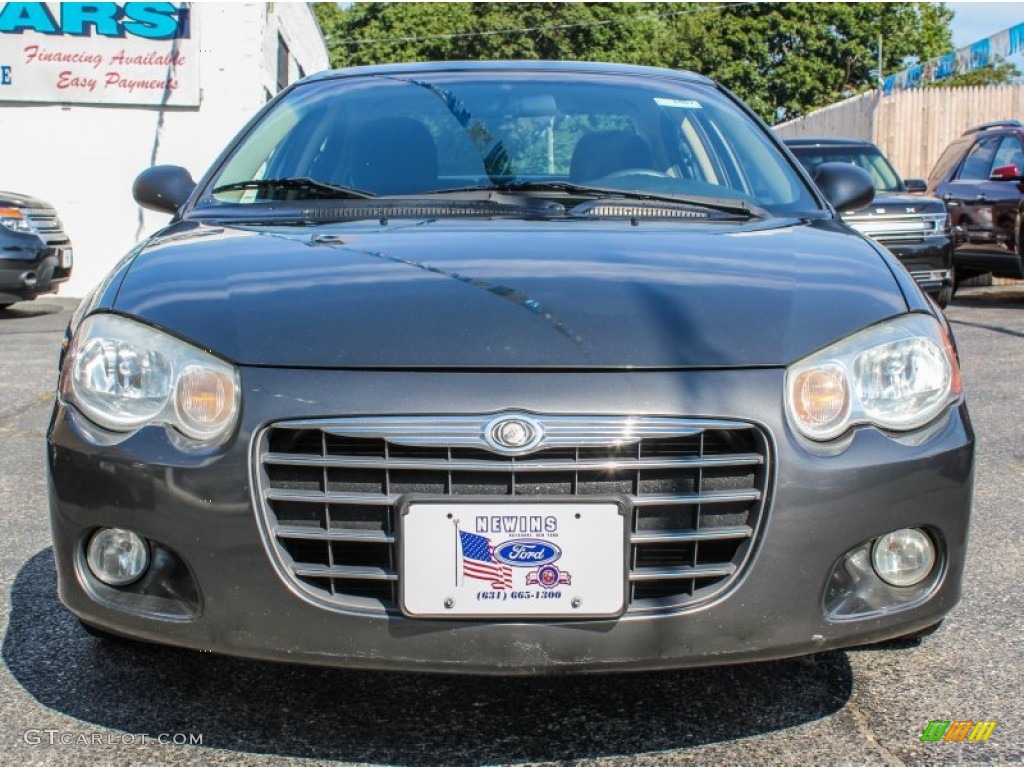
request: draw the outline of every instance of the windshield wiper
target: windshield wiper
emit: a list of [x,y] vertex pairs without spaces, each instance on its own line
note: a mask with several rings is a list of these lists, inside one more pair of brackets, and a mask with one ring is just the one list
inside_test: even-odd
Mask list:
[[323,182],[307,177],[286,177],[288,178],[254,179],[226,184],[212,189],[212,195],[224,192],[243,190],[284,190],[307,191],[318,197],[326,197],[340,199],[370,199],[378,197],[373,193],[351,187]]
[[535,180],[502,184],[469,186],[458,188],[434,190],[425,194],[430,195],[453,194],[465,192],[490,191],[512,193],[517,192],[550,191],[593,196],[597,197],[672,203],[699,207],[747,217],[766,217],[770,214],[764,209],[743,200],[705,196],[691,196],[667,193],[621,189],[584,185],[563,181],[540,182]]

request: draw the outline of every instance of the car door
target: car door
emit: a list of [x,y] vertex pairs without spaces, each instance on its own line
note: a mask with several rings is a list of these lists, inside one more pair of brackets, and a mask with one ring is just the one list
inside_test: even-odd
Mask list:
[[985,255],[984,247],[992,238],[991,210],[986,201],[990,170],[1001,139],[1000,135],[981,137],[967,152],[964,161],[954,173],[952,179],[941,187],[941,198],[946,201],[957,236],[955,255],[957,265],[982,268]]
[[[1024,172],[1024,145],[1017,134],[1007,134],[1002,137],[992,162],[989,181],[982,186],[984,201],[990,208],[990,230],[978,234],[985,239],[978,241],[977,249],[993,259],[1007,262],[1011,272],[1018,261],[1016,247],[1016,230],[1018,226],[1018,214],[1024,194],[1021,177]],[[1006,178],[993,178],[992,173],[997,169],[1003,169],[1014,165],[1018,173]]]

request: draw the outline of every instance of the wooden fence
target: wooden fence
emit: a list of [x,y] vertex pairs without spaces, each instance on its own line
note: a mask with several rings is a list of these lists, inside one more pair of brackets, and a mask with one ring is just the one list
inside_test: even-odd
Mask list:
[[871,91],[818,110],[798,119],[777,125],[774,130],[784,138],[806,137],[856,138],[870,140],[877,144],[904,178],[926,178],[943,150],[967,128],[988,121],[1015,118],[1024,120],[1024,85],[1007,85],[958,88],[922,88],[898,91],[883,97],[879,91]]

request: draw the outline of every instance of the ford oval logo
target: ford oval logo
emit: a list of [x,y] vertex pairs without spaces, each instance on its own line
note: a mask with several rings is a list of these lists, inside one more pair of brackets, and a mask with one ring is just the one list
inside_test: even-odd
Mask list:
[[494,557],[501,562],[511,566],[526,567],[536,567],[556,561],[561,557],[562,551],[558,546],[548,542],[531,539],[515,539],[503,543],[494,549]]

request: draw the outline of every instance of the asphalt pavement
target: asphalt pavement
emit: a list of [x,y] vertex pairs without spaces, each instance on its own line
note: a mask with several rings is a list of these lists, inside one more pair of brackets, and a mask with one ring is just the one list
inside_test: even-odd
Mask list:
[[[1024,287],[966,290],[947,311],[958,336],[970,409],[979,441],[974,517],[963,601],[938,632],[923,641],[824,654],[789,661],[680,672],[513,679],[357,672],[256,662],[156,646],[98,640],[87,634],[58,603],[49,537],[44,450],[61,336],[75,301],[47,297],[0,312],[0,633],[3,638],[0,672],[0,764],[92,765],[353,763],[431,765],[463,764],[814,765],[884,765],[1021,764],[1024,760],[1024,675],[1022,671],[1024,480]],[[921,742],[920,735],[931,720],[996,720],[997,726],[987,742]]]

